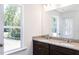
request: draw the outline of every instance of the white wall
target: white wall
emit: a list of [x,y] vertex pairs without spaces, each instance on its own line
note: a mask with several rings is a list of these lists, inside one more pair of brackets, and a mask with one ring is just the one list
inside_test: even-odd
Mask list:
[[34,36],[41,35],[42,31],[41,32],[42,28],[41,30],[42,23],[41,19],[42,21],[42,16],[43,6],[38,4],[34,5],[35,4],[25,4],[24,7],[24,25],[23,23],[24,27],[24,40],[25,44],[24,44],[26,48],[27,46],[27,49],[23,51],[14,53],[12,54],[18,54],[16,55],[20,54],[18,55],[22,54],[20,55],[27,54],[31,55],[33,51],[32,47],[33,49],[32,42],[32,37]]
[[33,47],[32,44],[32,36],[42,35],[41,34],[41,18],[42,12],[41,14],[42,10],[42,5],[24,5],[24,9],[25,7],[24,12],[25,12],[24,15],[24,33],[25,37],[24,35],[25,43],[25,45],[30,52],[34,49],[31,48]]
[[50,18],[48,14],[47,13],[43,7],[42,14],[42,23],[41,21],[42,25],[41,23],[42,31],[42,35],[46,35],[50,33],[49,28],[50,30],[50,24],[49,19],[50,21],[49,17]]
[[[3,44],[3,30],[4,32],[3,23],[3,5],[0,4],[0,44]],[[3,47],[0,47],[0,54],[3,54]]]
[[3,29],[4,31],[3,26],[3,5],[0,5],[0,44],[3,44]]

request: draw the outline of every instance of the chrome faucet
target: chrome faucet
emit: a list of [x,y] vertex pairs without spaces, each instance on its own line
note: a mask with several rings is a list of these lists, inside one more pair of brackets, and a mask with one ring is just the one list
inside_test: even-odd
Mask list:
[[50,39],[50,36],[48,35],[46,35],[46,39]]
[[67,43],[71,43],[72,41],[68,39],[66,41]]

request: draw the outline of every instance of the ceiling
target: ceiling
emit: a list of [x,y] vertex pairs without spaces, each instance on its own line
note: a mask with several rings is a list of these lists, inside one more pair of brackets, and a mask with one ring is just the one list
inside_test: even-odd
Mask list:
[[79,4],[74,4],[61,8],[55,9],[60,12],[64,12],[75,11],[79,11]]
[[55,11],[60,12],[64,12],[75,11],[79,11],[79,4],[71,4],[73,5],[69,5],[57,8],[49,10],[50,12]]

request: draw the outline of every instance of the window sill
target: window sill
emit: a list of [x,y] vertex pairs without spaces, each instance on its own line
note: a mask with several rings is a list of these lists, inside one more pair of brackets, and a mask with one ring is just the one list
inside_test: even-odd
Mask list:
[[20,48],[10,51],[4,53],[4,55],[8,55],[14,53],[24,50],[28,49],[24,47],[25,48]]

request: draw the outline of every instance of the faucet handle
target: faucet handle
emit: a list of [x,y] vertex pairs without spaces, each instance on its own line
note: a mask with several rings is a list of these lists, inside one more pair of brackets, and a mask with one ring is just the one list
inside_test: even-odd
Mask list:
[[68,38],[67,43],[71,43],[73,41],[69,39]]

